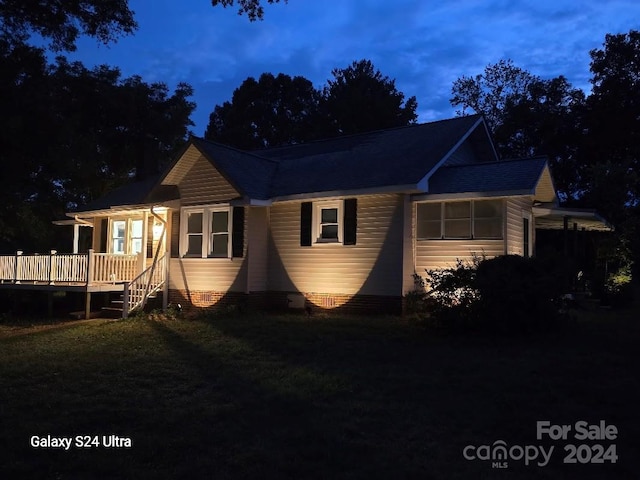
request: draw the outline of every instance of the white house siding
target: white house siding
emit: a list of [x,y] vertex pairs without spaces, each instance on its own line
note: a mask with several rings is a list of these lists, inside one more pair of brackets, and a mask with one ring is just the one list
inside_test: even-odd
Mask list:
[[224,292],[228,291],[239,292],[245,292],[247,287],[247,216],[245,216],[244,231],[245,240],[243,250],[243,258],[170,258],[170,271],[169,288],[174,290],[187,291]]
[[200,156],[195,162],[187,174],[181,180],[178,184],[182,206],[208,204],[226,202],[240,196],[236,189],[222,176],[206,158]]
[[248,222],[247,226],[248,232],[247,256],[248,264],[248,292],[262,292],[267,290],[268,286],[268,239],[269,217],[269,209],[266,207],[251,207],[247,209],[248,217]]
[[300,247],[300,220],[301,202],[274,203],[270,211],[269,266],[269,291],[276,291],[352,295],[400,296],[402,292],[402,278],[403,218],[404,196],[395,195],[375,195],[358,197],[357,212],[357,245],[325,244]]
[[[506,236],[507,254],[523,255],[523,214],[531,213],[532,205],[532,196],[523,196],[521,197],[513,197],[507,199],[506,217]],[[532,220],[530,223],[530,229],[534,229],[534,224]]]
[[416,273],[424,277],[427,270],[446,268],[455,266],[457,259],[466,260],[471,260],[474,254],[478,256],[494,257],[505,253],[504,240],[478,240],[467,239],[463,240],[416,240]]
[[535,199],[542,202],[553,202],[557,200],[556,193],[553,184],[552,178],[550,172],[548,165],[544,169],[542,174],[536,187],[535,194]]
[[413,274],[415,273],[414,254],[414,244],[415,234],[414,236],[413,205],[409,195],[405,195],[404,199],[403,222],[403,293],[409,292],[414,289],[414,281]]

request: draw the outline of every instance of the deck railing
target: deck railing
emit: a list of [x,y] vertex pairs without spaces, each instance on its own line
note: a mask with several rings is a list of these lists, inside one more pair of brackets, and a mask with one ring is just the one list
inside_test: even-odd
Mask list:
[[0,282],[6,283],[37,282],[52,284],[59,283],[90,284],[127,282],[133,279],[143,268],[144,257],[140,254],[136,255],[131,255],[96,253],[92,250],[85,254],[59,254],[55,251],[45,254],[25,255],[20,251],[13,255],[0,255]]
[[163,255],[135,278],[124,285],[123,302],[123,310],[122,315],[125,319],[131,311],[137,308],[143,308],[150,295],[154,294],[163,287],[165,280],[166,257]]

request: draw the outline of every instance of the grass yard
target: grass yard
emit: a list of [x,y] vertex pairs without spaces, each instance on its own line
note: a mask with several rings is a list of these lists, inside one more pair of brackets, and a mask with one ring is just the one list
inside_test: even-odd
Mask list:
[[[441,334],[395,318],[348,318],[289,316],[215,316],[194,320],[139,317],[123,321],[96,320],[82,324],[17,335],[15,327],[0,329],[0,478],[60,479],[117,478],[154,479],[193,478],[324,478],[328,479],[403,478],[588,478],[640,478],[639,356],[640,332],[636,311],[583,313],[564,332],[513,339]],[[509,460],[507,469],[492,468],[490,461],[464,459],[464,446],[490,445],[501,439],[509,445],[555,447],[548,466],[524,465],[524,460]],[[536,440],[536,424],[539,419],[572,426],[581,419],[596,425],[601,419],[619,428],[618,439],[597,441],[559,440]],[[30,437],[108,436],[112,434],[132,439],[132,448],[41,448],[30,447]],[[617,445],[617,464],[562,465],[565,444]]]

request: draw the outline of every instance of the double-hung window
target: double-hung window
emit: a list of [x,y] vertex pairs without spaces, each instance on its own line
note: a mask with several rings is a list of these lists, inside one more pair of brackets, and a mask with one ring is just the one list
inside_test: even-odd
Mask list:
[[232,211],[231,207],[209,207],[205,208],[187,208],[183,210],[181,255],[187,257],[214,258],[230,258],[232,254]]
[[417,203],[417,236],[418,240],[437,239],[503,239],[503,201],[499,199],[485,200],[441,202]]
[[343,201],[328,201],[326,202],[317,202],[315,205],[315,238],[316,243],[338,243],[342,242],[342,226],[343,216],[342,212],[343,208]]
[[115,254],[136,254],[141,252],[144,244],[144,228],[142,219],[124,219],[120,220],[111,220],[111,252]]

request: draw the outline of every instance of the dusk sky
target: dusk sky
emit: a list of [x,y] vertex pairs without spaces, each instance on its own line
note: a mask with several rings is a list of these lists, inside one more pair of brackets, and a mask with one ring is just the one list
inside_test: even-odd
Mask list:
[[606,33],[626,33],[632,29],[640,29],[640,3],[636,0],[485,0],[467,0],[452,2],[432,2],[425,0],[289,0],[288,4],[265,5],[265,21],[249,22],[246,16],[237,16],[237,8],[212,8],[210,0],[129,0],[140,28],[135,34],[107,47],[97,44],[94,39],[82,38],[76,52],[68,54],[70,60],[81,60],[88,66],[103,64],[120,67],[123,76],[141,75],[146,82],[163,81],[173,88],[181,80],[194,86],[197,109],[192,117],[194,134],[202,136],[214,106],[230,99],[233,92],[248,76],[258,77],[263,72],[305,76],[317,87],[325,84],[333,68],[343,68],[355,60],[370,59],[383,74],[396,79],[396,87],[407,96],[417,96],[419,121],[423,122],[451,117],[456,113],[449,103],[452,82],[460,76],[480,74],[486,65],[504,59],[512,59],[516,65],[544,78],[564,74],[573,85],[589,92],[589,50],[602,47]]

